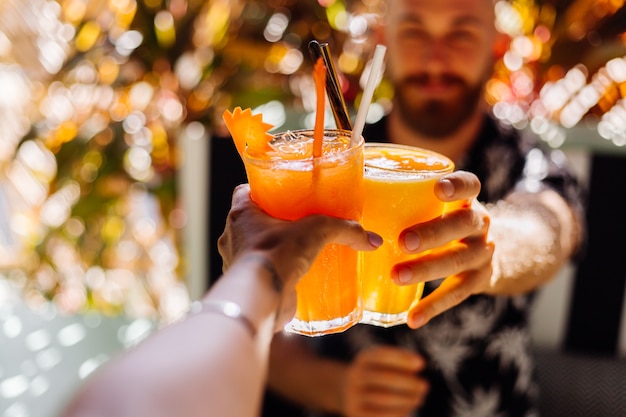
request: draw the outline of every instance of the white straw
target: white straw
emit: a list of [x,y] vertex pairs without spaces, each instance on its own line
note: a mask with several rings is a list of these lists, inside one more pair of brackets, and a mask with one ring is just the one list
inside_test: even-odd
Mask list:
[[368,78],[359,107],[352,132],[351,143],[352,147],[357,144],[361,136],[365,123],[369,107],[370,106],[374,91],[380,78],[380,74],[383,67],[383,59],[386,51],[386,47],[382,45],[377,45],[374,54]]

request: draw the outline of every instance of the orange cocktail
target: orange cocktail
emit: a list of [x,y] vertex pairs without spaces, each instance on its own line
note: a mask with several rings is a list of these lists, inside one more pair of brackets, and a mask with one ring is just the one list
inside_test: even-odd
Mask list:
[[[270,143],[270,149],[256,153],[244,152],[243,157],[253,200],[272,216],[288,220],[295,220],[311,214],[324,214],[347,219],[360,220],[363,201],[363,143],[350,147],[350,132],[335,130],[325,130],[322,156],[312,158],[313,130],[288,132],[276,135]],[[346,329],[361,320],[360,293],[358,283],[360,259],[357,252],[346,246],[333,244],[325,247],[309,271],[297,284],[297,311],[294,319],[286,326],[286,330],[311,336],[337,332]]]
[[365,147],[365,196],[363,212],[363,224],[366,229],[375,231],[384,237],[384,244],[374,252],[362,252],[363,262],[362,284],[363,298],[363,318],[361,322],[386,327],[406,323],[407,313],[411,305],[420,299],[423,289],[423,283],[405,286],[399,286],[391,281],[392,265],[410,260],[414,256],[403,253],[398,244],[398,238],[402,230],[409,226],[430,220],[441,215],[444,207],[444,202],[437,198],[434,192],[435,183],[442,175],[452,172],[454,168],[453,162],[444,156],[424,149],[401,145],[374,143],[367,143]]

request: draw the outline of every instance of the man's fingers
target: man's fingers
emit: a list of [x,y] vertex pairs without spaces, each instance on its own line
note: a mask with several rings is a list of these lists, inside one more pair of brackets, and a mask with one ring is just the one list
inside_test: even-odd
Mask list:
[[423,391],[418,389],[414,392],[407,392],[405,396],[395,392],[375,390],[369,390],[364,393],[358,417],[370,416],[375,417],[405,417],[418,407],[423,402],[423,398],[425,394],[425,388]]
[[483,268],[465,272],[461,274],[447,277],[441,283],[439,287],[412,307],[408,313],[407,324],[411,328],[415,329],[424,325],[434,317],[451,308],[459,304],[473,294],[480,292],[489,281],[492,273],[490,265]]
[[435,250],[420,256],[410,261],[395,265],[391,273],[391,277],[396,284],[401,285],[415,284],[419,282],[428,282],[464,271],[480,269],[486,265],[490,264],[493,256],[494,246],[492,242],[485,242],[480,239],[467,240],[464,242],[452,242],[444,247],[440,250]]
[[360,364],[367,366],[385,367],[410,372],[417,372],[421,370],[425,367],[425,362],[423,358],[415,352],[404,349],[397,348],[392,346],[380,345],[368,349],[361,352],[357,357],[355,361]]
[[465,171],[460,170],[443,176],[436,184],[435,189],[435,193],[440,200],[444,201],[467,200],[471,200],[475,198],[480,194],[481,184],[478,178],[475,174]]
[[428,384],[418,373],[425,368],[425,362],[421,356],[414,352],[387,345],[381,345],[369,348],[360,352],[352,364],[349,379],[349,405],[347,415],[352,416],[390,416],[404,417],[421,404],[429,388]]
[[399,237],[399,242],[402,249],[407,253],[416,253],[442,246],[451,241],[463,239],[472,236],[486,235],[489,227],[490,221],[488,214],[482,210],[473,209],[469,209],[457,210],[448,214],[442,218],[439,217],[432,220],[409,227],[402,232]]

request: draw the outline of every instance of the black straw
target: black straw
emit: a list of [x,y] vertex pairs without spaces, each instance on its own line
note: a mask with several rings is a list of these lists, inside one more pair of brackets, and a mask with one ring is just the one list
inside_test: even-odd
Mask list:
[[315,40],[309,41],[309,51],[312,59],[315,63],[321,57],[324,61],[327,70],[326,85],[326,90],[337,127],[340,129],[351,131],[352,126],[343,95],[341,91],[337,74],[331,56],[328,43],[320,44]]

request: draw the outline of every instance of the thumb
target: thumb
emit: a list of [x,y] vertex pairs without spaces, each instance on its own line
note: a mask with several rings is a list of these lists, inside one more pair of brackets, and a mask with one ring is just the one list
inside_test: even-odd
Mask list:
[[333,217],[320,215],[312,215],[302,220],[312,223],[308,227],[315,232],[322,241],[326,244],[332,243],[345,245],[359,251],[371,251],[376,249],[383,244],[383,238],[375,232],[365,230],[357,221],[341,219]]

